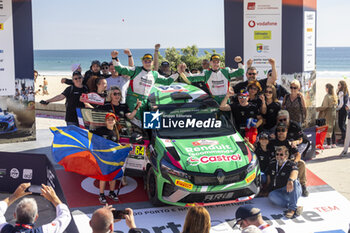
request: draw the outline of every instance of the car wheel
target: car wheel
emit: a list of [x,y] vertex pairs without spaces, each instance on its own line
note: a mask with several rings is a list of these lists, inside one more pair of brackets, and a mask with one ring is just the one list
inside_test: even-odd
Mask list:
[[156,177],[154,172],[152,168],[151,167],[148,171],[147,176],[147,192],[150,202],[155,206],[159,206],[163,205],[158,198],[157,193],[158,195],[157,182]]

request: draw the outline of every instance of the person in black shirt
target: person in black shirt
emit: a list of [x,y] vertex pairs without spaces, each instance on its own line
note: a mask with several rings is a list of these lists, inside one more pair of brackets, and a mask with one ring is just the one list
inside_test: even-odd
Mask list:
[[257,133],[257,129],[262,123],[262,118],[260,115],[259,110],[255,104],[249,102],[249,96],[248,92],[240,92],[238,98],[239,103],[227,104],[228,99],[234,95],[234,91],[230,88],[227,94],[221,103],[220,108],[221,111],[231,111],[233,115],[234,120],[234,124],[237,130],[238,130],[242,137],[248,137],[250,142],[250,143],[254,144],[256,139]]
[[96,108],[100,109],[105,111],[112,112],[117,116],[123,118],[128,118],[129,120],[133,120],[136,114],[142,103],[142,102],[138,100],[135,109],[131,112],[126,104],[121,104],[120,102],[122,99],[122,94],[120,88],[116,86],[112,86],[109,92],[108,93],[105,104],[102,107],[101,105]]
[[[234,87],[234,91],[237,93],[242,89],[243,89],[247,88],[249,80],[250,81],[256,81],[257,79],[258,72],[256,68],[256,67],[251,66],[251,65],[253,61],[250,59],[247,63],[247,68],[248,66],[246,73],[247,81],[241,82],[235,85]],[[276,69],[275,60],[271,58],[268,60],[271,66],[272,70],[271,75],[266,78],[259,80],[260,85],[263,91],[264,89],[265,91],[266,85],[275,83],[277,79],[277,73]]]
[[249,81],[247,89],[249,93],[249,102],[254,103],[261,112],[262,103],[262,100],[259,94],[262,90],[262,89],[258,81]]
[[84,107],[84,103],[80,101],[81,94],[83,93],[87,93],[88,92],[87,87],[82,84],[82,76],[80,72],[76,71],[75,71],[72,78],[73,80],[73,85],[66,88],[63,92],[63,93],[45,101],[41,101],[42,104],[48,104],[51,102],[57,102],[66,99],[66,113],[65,120],[67,125],[74,125],[79,126],[78,121],[76,110],[76,108],[80,108]]
[[105,61],[103,62],[102,63],[100,67],[102,68],[100,68],[102,72],[102,75],[100,75],[104,78],[108,78],[112,75],[109,73],[109,63]]
[[271,161],[271,151],[269,151],[267,146],[269,143],[269,139],[268,134],[263,133],[259,135],[259,140],[256,144],[255,149],[255,153],[258,158],[260,166],[261,174],[262,184],[265,184],[266,182],[266,171]]
[[298,169],[295,163],[289,160],[288,161],[289,154],[288,149],[284,146],[280,146],[276,151],[275,158],[276,160],[269,165],[267,172],[267,183],[270,191],[268,197],[270,201],[279,206],[283,207],[288,209],[284,213],[287,218],[292,218],[300,215],[302,211],[302,207],[297,207],[297,202],[302,193],[300,184],[298,180]]
[[306,166],[305,162],[301,159],[301,155],[297,149],[297,145],[290,141],[289,141],[287,136],[288,134],[288,129],[286,124],[280,122],[277,126],[276,131],[276,139],[270,141],[267,149],[273,153],[275,153],[277,148],[283,146],[285,146],[288,150],[289,155],[289,159],[297,164],[299,172],[298,175],[301,184],[303,197],[304,196],[308,196],[308,193],[306,185],[307,181],[306,174]]
[[[102,137],[108,140],[110,140],[117,143],[119,142],[119,133],[116,125],[117,119],[116,115],[112,113],[107,113],[105,117],[105,122],[106,126],[100,127],[93,131],[91,132]],[[101,204],[106,204],[107,202],[106,198],[105,197],[104,192],[106,184],[106,181],[99,180],[99,192],[100,190],[99,200]],[[110,191],[108,196],[115,201],[118,201],[118,198],[114,192],[116,184],[116,180],[111,180],[113,181],[109,181],[109,183]]]
[[262,98],[262,105],[261,112],[264,119],[263,130],[264,131],[269,134],[272,134],[277,123],[277,119],[278,113],[281,109],[281,105],[278,101],[275,87],[272,85],[267,85],[266,89],[265,90],[265,98]]

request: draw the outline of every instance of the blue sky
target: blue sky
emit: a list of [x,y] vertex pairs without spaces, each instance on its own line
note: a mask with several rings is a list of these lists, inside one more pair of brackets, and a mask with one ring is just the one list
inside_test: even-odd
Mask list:
[[[121,48],[150,48],[157,42],[161,44],[163,48],[170,47],[183,47],[194,44],[203,48],[219,48],[224,47],[224,25],[223,0],[178,0],[174,1],[160,0],[145,1],[141,0],[58,0],[51,1],[44,0],[32,0],[33,13],[34,49],[98,49]],[[350,46],[350,30],[347,24],[347,17],[350,6],[350,0],[318,0],[317,42],[318,46]]]

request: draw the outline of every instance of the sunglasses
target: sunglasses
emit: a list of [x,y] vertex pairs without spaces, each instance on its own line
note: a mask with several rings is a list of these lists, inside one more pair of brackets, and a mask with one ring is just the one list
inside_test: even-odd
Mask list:
[[276,153],[276,156],[284,156],[284,154],[282,153]]
[[277,129],[277,132],[286,132],[286,129]]
[[146,59],[148,60],[144,60],[144,63],[148,64],[152,62],[152,60]]
[[281,119],[278,120],[281,122],[287,121],[287,119],[285,118]]
[[115,92],[114,91],[113,96],[121,96],[121,93],[117,92]]
[[257,75],[257,73],[248,73],[248,75]]
[[77,78],[73,78],[73,80],[79,80],[83,78],[79,77]]
[[247,99],[249,97],[245,96],[239,96],[239,99]]
[[290,89],[298,89],[298,87],[291,86]]
[[107,66],[101,68],[104,69],[106,70],[110,68]]
[[273,92],[271,91],[265,91],[266,94],[273,94]]

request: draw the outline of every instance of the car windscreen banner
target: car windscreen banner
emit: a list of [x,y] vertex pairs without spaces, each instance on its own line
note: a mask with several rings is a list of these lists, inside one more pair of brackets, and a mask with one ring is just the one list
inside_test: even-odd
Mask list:
[[[57,195],[63,203],[67,203],[63,192],[54,168],[52,164],[45,154],[18,153],[0,152],[0,192],[7,193],[13,193],[20,184],[29,182],[33,185],[38,185],[45,184],[51,186],[55,191]],[[71,222],[65,232],[77,233],[78,231],[74,221]]]
[[0,95],[0,143],[10,143],[35,140],[35,125],[34,72],[33,49],[32,20],[32,9],[30,0],[17,1],[13,0],[2,0],[0,6],[0,78],[1,82]]

